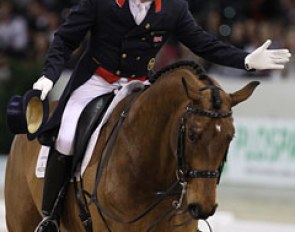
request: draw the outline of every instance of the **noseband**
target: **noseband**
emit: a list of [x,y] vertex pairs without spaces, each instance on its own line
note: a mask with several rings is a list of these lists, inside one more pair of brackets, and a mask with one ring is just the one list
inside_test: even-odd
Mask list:
[[185,155],[184,150],[185,152],[185,145],[184,147],[185,142],[186,122],[186,117],[185,117],[187,113],[192,113],[198,115],[215,119],[231,117],[232,115],[232,111],[224,112],[214,111],[210,111],[204,110],[194,106],[191,102],[186,108],[186,110],[183,116],[180,121],[178,136],[177,151],[177,177],[179,181],[183,182],[187,182],[187,179],[192,178],[218,178],[218,182],[219,182],[223,167],[226,156],[225,154],[224,160],[219,166],[218,170],[200,170],[188,169],[188,166],[186,162]]

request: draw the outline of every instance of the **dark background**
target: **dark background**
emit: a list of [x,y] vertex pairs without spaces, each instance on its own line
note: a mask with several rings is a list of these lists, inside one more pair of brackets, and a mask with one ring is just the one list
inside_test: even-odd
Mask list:
[[[63,21],[71,7],[76,4],[79,0],[70,0],[66,1],[54,0],[2,0],[0,3],[0,133],[0,154],[8,154],[13,136],[9,131],[6,124],[6,106],[10,97],[14,95],[23,95],[39,77],[41,71],[48,46],[52,40],[54,32]],[[191,11],[199,24],[205,29],[220,39],[243,49],[250,51],[261,45],[265,40],[269,38],[273,40],[272,47],[288,47],[292,53],[295,48],[295,0],[289,0],[205,0],[188,0]],[[216,66],[191,55],[185,48],[174,41],[170,41],[162,50],[159,55],[157,61],[157,69],[174,61],[180,59],[197,59],[204,65],[208,72],[216,71]],[[81,48],[74,52],[72,60],[66,66],[67,69],[71,69],[74,65],[81,51]],[[270,71],[258,74],[253,74],[264,78],[270,75]],[[246,78],[248,74],[241,72],[235,75],[241,78]],[[291,71],[287,68],[282,74],[282,77],[287,76],[286,72]]]

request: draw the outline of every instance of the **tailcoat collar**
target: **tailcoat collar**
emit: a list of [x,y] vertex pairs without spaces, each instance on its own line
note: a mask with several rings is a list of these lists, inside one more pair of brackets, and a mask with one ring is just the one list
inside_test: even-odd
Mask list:
[[[162,0],[154,0],[155,2],[155,9],[156,13],[160,12],[162,7]],[[117,4],[121,7],[123,6],[126,0],[116,0]]]

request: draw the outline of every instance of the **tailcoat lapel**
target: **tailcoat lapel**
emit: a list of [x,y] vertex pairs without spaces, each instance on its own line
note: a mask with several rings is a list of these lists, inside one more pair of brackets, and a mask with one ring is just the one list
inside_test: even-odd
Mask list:
[[[133,16],[129,8],[129,2],[130,1],[126,0],[125,4],[121,5],[119,4],[118,0],[116,0],[117,6],[116,4],[115,11],[115,16],[118,23],[125,25],[126,28],[130,28],[128,29],[131,30],[136,26],[136,24],[134,20]],[[120,0],[122,1],[124,0]]]

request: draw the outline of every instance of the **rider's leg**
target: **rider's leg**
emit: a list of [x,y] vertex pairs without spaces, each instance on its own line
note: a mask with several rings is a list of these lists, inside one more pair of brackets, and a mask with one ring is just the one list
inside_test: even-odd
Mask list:
[[35,231],[40,232],[50,231],[51,232],[58,231],[59,218],[61,213],[63,199],[65,195],[67,186],[70,180],[71,176],[71,166],[72,156],[64,155],[60,153],[54,148],[52,147],[49,154],[45,175],[44,186],[43,191],[42,212],[44,218]]
[[71,154],[73,153],[72,149],[76,131],[77,124],[82,111],[88,103],[92,100],[97,97],[113,91],[119,85],[113,84],[109,84],[102,78],[97,76],[93,76],[93,77],[73,92],[66,105],[62,118],[61,124],[57,138],[56,143],[56,149],[64,154]]
[[[46,170],[45,177],[43,192],[42,208],[42,212],[45,216],[49,216],[52,212],[55,203],[57,198],[60,197],[60,202],[63,198],[65,194],[59,191],[67,185],[70,180],[71,176],[71,166],[72,156],[67,155],[63,155],[53,148],[51,148],[50,153],[48,159]],[[56,210],[57,216],[60,212],[60,205]]]
[[[113,85],[108,85],[102,78],[93,77],[84,84],[74,91],[68,101],[63,114],[60,128],[57,139],[55,143],[55,148],[51,148],[46,169],[43,193],[43,197],[42,210],[44,218],[35,231],[38,232],[44,232],[48,231],[53,232],[58,231],[58,218],[62,208],[62,201],[66,192],[66,189],[70,180],[72,153],[72,147],[75,135],[76,127],[81,113],[85,106],[94,98],[111,91],[117,86]],[[60,192],[63,187],[64,191]],[[53,206],[57,203],[57,207]]]

